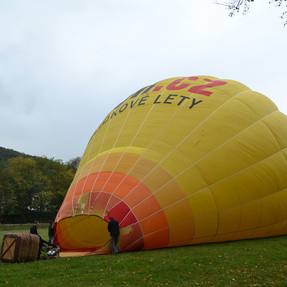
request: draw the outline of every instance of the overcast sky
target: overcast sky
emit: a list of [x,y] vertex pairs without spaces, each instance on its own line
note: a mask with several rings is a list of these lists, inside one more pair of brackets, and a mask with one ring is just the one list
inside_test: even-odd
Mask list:
[[285,29],[280,18],[281,10],[268,4],[268,0],[256,0],[248,15],[230,18],[224,7],[214,4],[214,0],[40,0],[0,0],[0,145],[30,154],[57,158],[65,161],[77,156],[81,156],[90,137],[107,113],[122,100],[142,87],[168,77],[177,76],[210,75],[222,78],[238,80],[273,99],[281,110],[287,114],[286,98],[287,64],[287,26]]

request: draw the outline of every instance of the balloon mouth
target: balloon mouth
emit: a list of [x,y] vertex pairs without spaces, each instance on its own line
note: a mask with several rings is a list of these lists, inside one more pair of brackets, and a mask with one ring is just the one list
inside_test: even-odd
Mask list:
[[105,248],[109,248],[110,236],[107,227],[107,222],[101,217],[97,215],[75,215],[77,216],[70,217],[63,219],[56,224],[56,236],[55,241],[60,247],[62,251],[86,251],[92,252],[101,249]]
[[[77,179],[70,188],[68,193],[57,215],[56,220],[60,227],[56,231],[59,244],[63,250],[71,251],[74,250],[97,250],[102,249],[102,254],[106,254],[110,253],[110,245],[108,250],[104,245],[109,243],[109,234],[107,234],[107,225],[108,219],[112,217],[119,223],[120,229],[120,235],[118,245],[120,252],[159,248],[168,245],[169,239],[169,228],[166,217],[157,200],[153,195],[150,189],[145,186],[145,184],[134,177],[120,172],[93,172],[89,169],[89,173]],[[74,226],[73,219],[77,220],[83,216],[91,216],[101,218],[93,221],[84,220],[90,228],[97,229],[101,233],[106,234],[104,240],[100,240],[100,244],[96,245],[92,245],[93,237],[81,228],[76,226],[74,232]],[[160,177],[163,181],[169,178],[167,174],[163,172],[156,175],[157,184]],[[153,162],[145,161],[149,170],[155,166]],[[133,162],[138,158],[130,155]],[[172,185],[173,195],[177,188]],[[81,234],[77,239],[73,239],[77,234]],[[98,243],[97,235],[95,233],[94,238]],[[92,165],[97,165],[94,161]],[[87,238],[83,235],[87,233]]]
[[[55,243],[60,246],[61,250],[64,252],[88,252],[102,254],[107,254],[111,253],[111,237],[108,231],[108,223],[110,218],[112,218],[119,222],[120,230],[120,234],[118,246],[121,252],[126,251],[142,250],[144,243],[144,239],[140,224],[126,203],[118,199],[111,199],[115,196],[104,193],[91,193],[91,200],[90,209],[85,210],[80,214],[63,218],[56,223],[56,234]],[[116,204],[109,211],[103,212],[103,203],[104,205],[110,200]],[[95,201],[92,199],[98,199]]]

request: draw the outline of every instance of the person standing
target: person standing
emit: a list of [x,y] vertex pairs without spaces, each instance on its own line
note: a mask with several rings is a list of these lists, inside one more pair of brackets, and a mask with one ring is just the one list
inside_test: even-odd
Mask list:
[[49,244],[48,242],[43,239],[42,238],[39,234],[38,231],[36,223],[35,225],[31,226],[30,229],[30,234],[37,235],[39,238],[39,246],[38,259],[40,259],[41,253],[41,251],[45,249],[45,245],[47,249],[47,247]]
[[110,217],[108,225],[108,230],[111,236],[112,250],[112,254],[116,254],[120,251],[119,250],[117,246],[120,233],[119,223],[114,219]]
[[55,231],[54,229],[55,225],[54,227],[54,222],[50,222],[48,228],[49,246],[50,245],[55,245],[53,244],[54,242],[54,235]]

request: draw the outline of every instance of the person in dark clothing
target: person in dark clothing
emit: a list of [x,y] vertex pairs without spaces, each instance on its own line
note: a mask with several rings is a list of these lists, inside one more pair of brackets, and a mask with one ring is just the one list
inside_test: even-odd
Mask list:
[[39,235],[37,229],[37,225],[34,225],[30,227],[30,233],[36,235],[40,236]]
[[54,224],[55,223],[51,222],[50,221],[48,229],[49,245],[55,245],[53,244],[54,240]]
[[119,252],[119,250],[117,246],[118,241],[120,233],[119,223],[115,220],[112,218],[110,218],[108,225],[108,230],[111,236],[112,248],[112,253],[115,254]]
[[38,259],[40,258],[41,252],[46,244],[46,247],[49,246],[49,243],[43,239],[42,238],[39,234],[37,229],[37,225],[34,225],[30,227],[30,233],[38,236],[40,240],[39,241],[39,250]]

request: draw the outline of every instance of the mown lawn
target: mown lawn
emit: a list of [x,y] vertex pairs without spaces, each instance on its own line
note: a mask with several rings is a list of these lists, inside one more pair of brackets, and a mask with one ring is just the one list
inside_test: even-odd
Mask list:
[[137,286],[216,286],[287,286],[287,236],[268,239],[254,240],[217,244],[211,244],[178,248],[120,254],[115,256],[96,256],[73,258],[67,258],[44,260],[31,263],[11,264],[0,263],[0,286],[69,286]]

